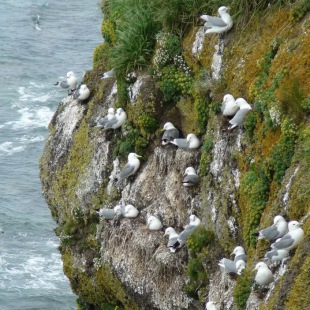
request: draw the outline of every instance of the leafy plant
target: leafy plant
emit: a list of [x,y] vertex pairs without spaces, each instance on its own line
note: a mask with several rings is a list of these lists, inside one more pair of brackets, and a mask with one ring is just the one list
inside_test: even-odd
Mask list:
[[236,284],[234,288],[233,299],[234,297],[234,303],[240,310],[245,309],[246,303],[251,292],[251,288],[253,280],[252,275],[250,271],[246,269],[244,269],[241,274],[237,279]]

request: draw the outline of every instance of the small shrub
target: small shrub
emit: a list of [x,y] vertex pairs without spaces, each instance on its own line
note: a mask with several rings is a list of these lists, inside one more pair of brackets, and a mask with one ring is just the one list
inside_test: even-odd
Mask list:
[[291,22],[297,23],[298,22],[310,11],[310,1],[308,0],[304,0],[301,4],[293,9],[290,15],[290,18]]
[[212,139],[213,138],[209,137],[204,141],[202,148],[201,147],[201,151],[200,166],[199,164],[200,170],[200,176],[202,176],[202,177],[207,175],[209,171],[209,166],[211,162],[212,158],[212,154],[211,152],[213,148],[214,144]]

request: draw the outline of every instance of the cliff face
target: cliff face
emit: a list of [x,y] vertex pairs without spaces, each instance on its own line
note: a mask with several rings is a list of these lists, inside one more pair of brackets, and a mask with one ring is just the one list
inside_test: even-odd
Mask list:
[[[309,283],[310,212],[309,199],[309,123],[310,81],[309,64],[310,22],[308,13],[300,21],[296,16],[297,4],[291,7],[269,8],[264,16],[254,15],[244,28],[236,27],[224,36],[210,35],[204,38],[202,28],[190,26],[182,38],[182,53],[177,63],[162,65],[153,75],[136,69],[135,77],[127,81],[119,77],[101,80],[101,73],[106,69],[107,57],[102,46],[95,52],[95,68],[86,74],[84,81],[91,90],[91,98],[87,104],[81,104],[68,97],[61,102],[49,126],[50,133],[40,163],[43,193],[58,225],[56,232],[60,238],[64,269],[73,289],[79,296],[79,306],[86,309],[108,309],[112,305],[127,309],[203,309],[207,300],[217,301],[219,309],[307,309],[310,304],[307,288]],[[256,231],[271,224],[277,213],[304,223],[305,238],[286,264],[274,268],[275,280],[266,293],[252,288],[253,268],[263,258],[268,242],[256,240]],[[167,240],[162,231],[149,231],[146,226],[146,217],[153,214],[162,220],[164,227],[173,226],[179,231],[186,225],[190,214],[196,214],[202,221],[201,227],[190,237],[186,246],[176,253],[170,253],[166,246]],[[226,93],[245,98],[254,109],[246,118],[244,126],[228,132],[228,124],[219,111],[222,98]],[[202,144],[201,148],[190,150],[177,149],[174,145],[161,146],[160,129],[166,121],[170,121],[185,134],[192,132],[198,135]],[[249,256],[248,267],[238,279],[221,274],[217,262],[222,257],[227,257],[236,245],[244,246]],[[111,107],[123,106],[129,117],[121,130],[101,131],[91,125]],[[109,222],[100,220],[95,211],[103,207],[113,207],[119,203],[132,204],[141,211],[137,219],[117,219]],[[142,164],[135,175],[117,184],[112,179],[126,162],[127,154],[133,151],[143,155]],[[184,188],[181,183],[184,171],[189,165],[199,171],[200,185],[194,188]],[[107,42],[108,31],[111,44],[115,44],[112,14],[103,23],[103,33]],[[170,34],[158,36],[152,65],[167,46],[162,38]],[[181,61],[184,69],[176,69]]]

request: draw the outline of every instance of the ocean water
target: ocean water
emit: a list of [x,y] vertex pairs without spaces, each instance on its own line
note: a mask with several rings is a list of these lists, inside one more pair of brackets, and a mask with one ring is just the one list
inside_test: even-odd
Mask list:
[[66,0],[0,0],[0,156],[0,226],[4,232],[0,236],[0,310],[59,310],[76,309],[76,296],[72,293],[69,282],[63,273],[61,257],[58,251],[59,241],[54,232],[55,224],[41,193],[38,162],[43,150],[47,133],[47,127],[60,100],[66,95],[66,91],[52,85],[71,70],[81,79],[85,71],[92,68],[92,54],[94,49],[102,40],[100,32],[102,17],[97,0],[82,1]]

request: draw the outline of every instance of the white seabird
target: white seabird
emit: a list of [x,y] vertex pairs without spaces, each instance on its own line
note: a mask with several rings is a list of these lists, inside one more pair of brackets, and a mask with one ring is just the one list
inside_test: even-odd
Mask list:
[[189,224],[185,226],[183,231],[179,234],[177,241],[173,247],[176,249],[182,247],[185,243],[190,234],[194,232],[201,223],[201,220],[197,217],[195,215],[191,215]]
[[118,175],[116,178],[116,181],[119,182],[123,179],[135,174],[138,169],[140,165],[140,161],[138,158],[142,156],[135,154],[137,153],[129,153],[128,157],[128,161],[127,163],[122,170]]
[[282,250],[284,249],[287,250],[295,249],[302,240],[304,235],[304,230],[300,227],[302,224],[296,221],[292,221],[288,223],[289,232],[277,241],[271,245],[271,248],[275,250]]
[[166,122],[162,130],[164,133],[162,137],[162,145],[165,145],[177,138],[179,138],[179,132],[174,126],[171,122]]
[[147,218],[147,226],[149,230],[160,230],[163,226],[160,220],[156,217],[152,215]]
[[281,261],[287,257],[288,257],[289,253],[289,250],[284,249],[281,249],[277,250],[273,250],[266,252],[265,256],[263,256],[267,259],[270,259],[272,262]]
[[218,15],[219,13],[220,17],[216,17],[208,15],[202,15],[199,17],[205,21],[204,27],[208,28],[210,28],[206,30],[205,35],[209,33],[222,33],[227,31],[231,29],[233,25],[233,22],[231,17],[228,11],[230,9],[224,6],[221,6],[218,10]]
[[184,173],[185,176],[182,182],[183,186],[188,187],[194,186],[198,184],[199,182],[199,178],[197,174],[196,173],[195,169],[192,167],[187,167]]
[[271,241],[273,241],[283,236],[287,233],[288,225],[287,221],[280,215],[278,215],[274,217],[274,221],[273,222],[274,224],[266,228],[259,231],[259,235],[258,238],[259,240],[265,238]]
[[190,149],[198,148],[200,146],[200,142],[196,135],[192,133],[191,133],[189,134],[188,134],[186,139],[177,138],[169,142],[179,147],[179,148]]
[[257,270],[257,273],[254,280],[255,280],[255,282],[261,286],[266,286],[270,284],[270,283],[274,281],[274,277],[271,271],[268,267],[264,262],[259,262],[254,269],[255,270]]
[[126,205],[125,208],[124,217],[129,218],[136,218],[138,216],[139,212],[137,208],[130,204],[128,205]]
[[235,247],[235,248],[231,254],[231,255],[235,255],[234,262],[237,262],[238,260],[242,260],[246,262],[247,262],[247,254],[246,256],[245,251],[243,247],[242,246],[239,246]]
[[96,211],[99,215],[99,216],[104,218],[108,220],[112,220],[117,214],[122,215],[122,206],[120,205],[118,205],[111,209],[106,208],[102,208],[98,211]]
[[81,101],[87,100],[90,95],[90,91],[87,86],[88,85],[83,84],[81,85],[80,85],[78,89],[73,93],[73,99]]
[[95,122],[93,126],[102,129],[100,128],[104,128],[107,123],[114,117],[115,113],[115,109],[114,108],[110,108],[109,107],[108,112],[104,117],[98,118],[100,119],[96,122]]
[[240,275],[242,271],[246,266],[246,262],[242,260],[237,260],[236,262],[226,258],[222,258],[219,262],[219,264],[221,272],[232,273],[234,273]]
[[101,79],[105,79],[115,77],[115,72],[113,67],[110,71],[107,71],[103,73]]
[[106,123],[104,129],[102,130],[112,129],[116,129],[122,126],[125,122],[127,118],[127,114],[126,113],[122,108],[118,108],[116,111],[116,114]]
[[210,301],[208,302],[207,302],[206,306],[206,310],[217,310],[216,305],[217,304],[211,301]]
[[76,77],[73,71],[69,71],[68,73],[67,71],[67,76],[66,80],[58,81],[53,85],[58,86],[65,89],[68,88],[71,92],[75,90],[78,82]]
[[176,243],[179,235],[176,232],[173,227],[168,227],[165,231],[164,236],[168,235],[169,237],[168,241],[167,246],[170,250],[171,252],[175,252],[176,251],[176,247],[175,249],[174,246]]
[[239,107],[236,103],[235,99],[232,95],[228,94],[226,94],[223,98],[222,107],[221,105],[221,110],[223,115],[226,116],[230,117],[235,115],[239,108]]
[[232,125],[227,129],[230,130],[231,130],[240,125],[243,124],[243,121],[245,117],[250,110],[252,110],[251,106],[242,98],[238,98],[235,103],[238,107],[239,105],[239,109],[235,115],[229,122]]

